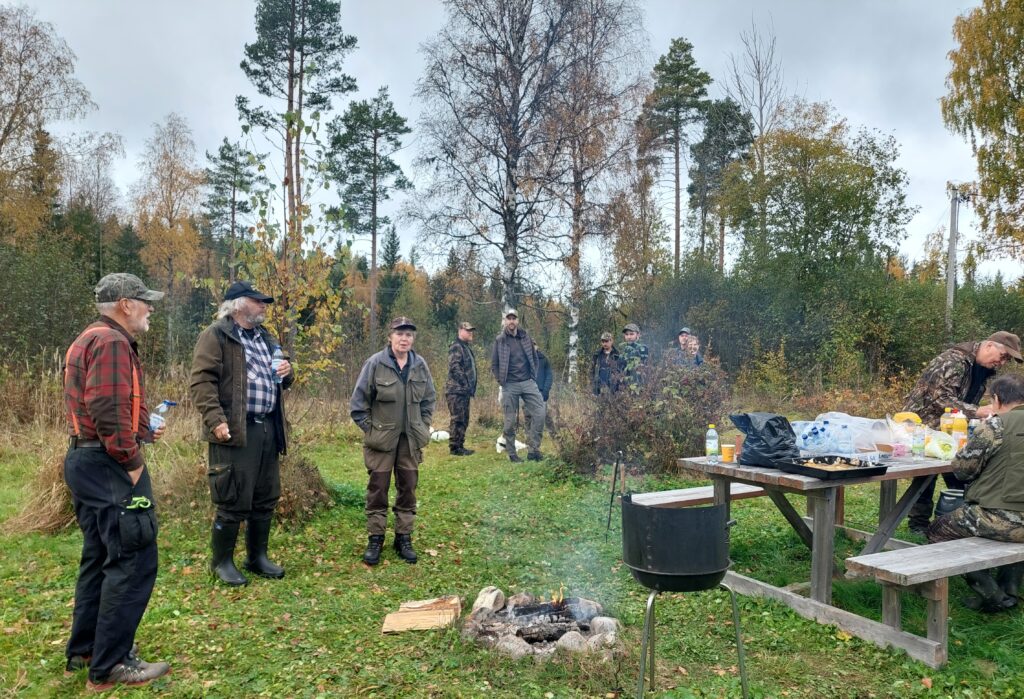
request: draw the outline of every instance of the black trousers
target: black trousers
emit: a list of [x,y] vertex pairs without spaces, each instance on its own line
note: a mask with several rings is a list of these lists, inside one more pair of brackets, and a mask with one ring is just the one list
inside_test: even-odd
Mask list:
[[[929,526],[934,509],[933,497],[935,488],[936,478],[933,477],[929,484],[912,507],[908,515],[908,525],[917,528],[925,528]],[[947,488],[963,490],[965,484],[951,473],[943,473],[942,477]]]
[[[94,681],[103,681],[115,665],[123,661],[134,643],[135,634],[152,593],[157,573],[158,561],[156,538],[157,530],[152,488],[148,472],[145,468],[138,483],[133,487],[129,476],[119,464],[102,449],[70,449],[65,459],[64,476],[71,493],[78,523],[83,533],[83,545],[76,590],[71,634],[66,649],[67,656],[92,656],[88,676]],[[147,508],[144,502],[130,508],[137,495],[146,498],[151,505]]]
[[449,450],[455,450],[464,447],[465,436],[470,416],[470,396],[462,394],[446,394],[446,400],[451,418],[449,430]]
[[246,421],[246,445],[240,448],[209,443],[209,479],[212,503],[217,507],[216,520],[225,523],[238,523],[248,520],[270,520],[280,496],[280,468],[275,425],[269,417],[260,422]]

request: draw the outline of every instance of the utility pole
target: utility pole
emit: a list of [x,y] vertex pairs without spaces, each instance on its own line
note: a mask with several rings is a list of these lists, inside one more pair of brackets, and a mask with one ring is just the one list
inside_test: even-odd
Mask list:
[[949,187],[950,195],[950,215],[949,238],[946,272],[946,293],[945,326],[948,341],[953,342],[953,310],[956,281],[956,270],[957,266],[956,251],[958,236],[958,208],[960,197],[957,188],[950,183]]

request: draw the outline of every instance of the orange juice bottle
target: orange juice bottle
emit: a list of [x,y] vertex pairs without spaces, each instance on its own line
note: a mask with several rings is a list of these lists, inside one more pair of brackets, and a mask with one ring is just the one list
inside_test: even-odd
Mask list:
[[940,431],[948,434],[952,434],[952,423],[953,421],[952,408],[948,407],[944,409],[944,413],[940,418]]
[[968,421],[965,415],[957,408],[952,411],[952,421],[951,433],[954,438],[954,444],[958,452],[966,443],[968,434]]

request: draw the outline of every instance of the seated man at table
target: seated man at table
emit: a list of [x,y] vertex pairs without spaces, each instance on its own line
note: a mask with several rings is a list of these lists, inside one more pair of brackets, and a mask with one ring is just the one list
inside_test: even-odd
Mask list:
[[[1024,463],[1019,459],[1024,450],[1024,378],[1016,375],[1003,375],[992,381],[989,390],[993,415],[978,426],[966,444],[953,459],[953,474],[966,483],[965,504],[933,522],[927,532],[928,542],[934,543],[976,536],[1007,542],[1024,543]],[[1020,584],[1024,575],[1024,563],[999,567],[994,578],[990,571],[977,571],[963,576],[978,596],[962,600],[966,607],[987,612],[995,612],[1014,607],[1018,601]]]
[[[928,364],[904,402],[903,410],[917,413],[925,424],[932,429],[939,429],[941,416],[946,408],[957,408],[969,418],[986,418],[992,414],[990,406],[978,406],[987,382],[995,374],[996,370],[1011,359],[1019,362],[1024,361],[1018,336],[1006,331],[998,331],[984,341],[960,343],[946,350]],[[925,534],[932,516],[934,485],[934,479],[922,493],[909,514],[908,527],[917,534]],[[950,474],[943,474],[947,488],[961,489],[964,485]]]

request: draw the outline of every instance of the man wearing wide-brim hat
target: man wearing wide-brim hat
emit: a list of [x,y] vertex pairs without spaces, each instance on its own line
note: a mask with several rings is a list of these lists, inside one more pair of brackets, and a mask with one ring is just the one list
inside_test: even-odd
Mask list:
[[394,474],[396,493],[393,509],[395,534],[394,548],[401,559],[413,565],[418,559],[412,544],[412,537],[417,511],[416,489],[418,482],[418,467],[423,459],[422,451],[430,439],[430,428],[436,401],[433,380],[426,362],[413,349],[417,326],[409,317],[399,316],[389,323],[388,346],[364,361],[350,400],[350,416],[363,432],[363,455],[368,474],[366,508],[368,544],[362,560],[370,567],[379,563],[387,526],[387,512],[391,479]]
[[246,522],[246,570],[265,578],[282,579],[286,571],[268,558],[268,546],[273,514],[281,494],[279,458],[287,449],[284,391],[295,381],[291,364],[282,351],[275,361],[275,350],[281,349],[278,340],[263,326],[268,305],[274,302],[274,298],[257,290],[250,281],[236,281],[228,287],[214,323],[201,333],[195,345],[190,381],[192,399],[202,418],[203,436],[209,444],[209,487],[216,512],[211,535],[211,571],[226,585],[245,585],[249,581],[235,566],[233,555],[241,523]]
[[[943,352],[929,363],[905,400],[902,410],[915,412],[928,427],[937,430],[945,408],[959,409],[967,418],[986,418],[992,414],[991,406],[978,406],[985,392],[987,380],[995,374],[997,369],[1012,359],[1018,362],[1024,361],[1020,349],[1020,340],[1016,334],[1006,331],[997,331],[984,340],[959,343]],[[908,517],[910,530],[924,534],[932,517],[934,485],[934,479],[915,504]],[[947,487],[962,490],[963,484],[951,474],[942,474]]]

